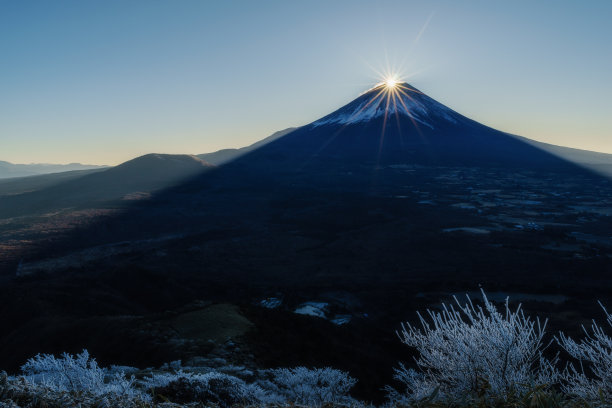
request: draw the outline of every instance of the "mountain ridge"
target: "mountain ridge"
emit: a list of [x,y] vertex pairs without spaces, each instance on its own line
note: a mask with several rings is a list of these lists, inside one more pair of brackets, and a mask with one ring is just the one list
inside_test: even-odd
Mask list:
[[219,165],[224,164],[260,147],[264,146],[264,145],[284,136],[289,133],[297,129],[297,127],[291,127],[273,133],[273,134],[250,145],[239,148],[227,148],[218,150],[214,152],[199,154],[195,156],[214,165]]

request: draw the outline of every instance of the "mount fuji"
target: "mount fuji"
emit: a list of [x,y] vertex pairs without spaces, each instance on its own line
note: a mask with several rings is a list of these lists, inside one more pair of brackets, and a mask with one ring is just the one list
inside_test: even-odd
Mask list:
[[[245,158],[242,163],[249,166],[260,160],[276,168],[283,163],[297,165],[308,163],[330,164],[337,161],[342,164],[381,165],[414,164],[433,165],[502,167],[564,170],[577,168],[566,160],[561,158],[562,154],[548,152],[544,144],[496,130],[463,116],[407,83],[399,83],[391,87],[383,83],[367,91],[343,107],[264,146]],[[567,152],[579,150],[566,148]]]

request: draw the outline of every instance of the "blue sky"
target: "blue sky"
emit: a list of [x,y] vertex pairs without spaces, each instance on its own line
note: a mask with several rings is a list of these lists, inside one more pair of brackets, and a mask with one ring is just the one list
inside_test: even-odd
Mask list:
[[612,1],[332,1],[132,1],[61,1],[0,0],[0,159],[20,163],[39,162],[115,164],[148,152],[199,153],[246,145],[286,127],[304,125],[336,109],[379,81],[377,72],[392,67],[417,88],[461,113],[493,127],[545,142],[612,153]]

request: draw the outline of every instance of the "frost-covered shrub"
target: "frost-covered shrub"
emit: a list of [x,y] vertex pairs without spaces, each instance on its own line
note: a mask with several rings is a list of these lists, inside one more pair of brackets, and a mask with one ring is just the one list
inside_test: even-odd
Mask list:
[[204,402],[210,404],[215,404],[223,407],[227,407],[237,404],[246,405],[266,403],[266,393],[256,385],[247,384],[239,378],[218,372],[212,372],[201,374],[197,374],[179,371],[171,374],[167,373],[155,375],[145,380],[145,384],[150,388],[157,399],[163,401],[167,400],[177,403]]
[[[599,404],[606,406],[612,406],[612,337],[606,334],[603,328],[593,321],[590,332],[583,326],[586,337],[578,343],[561,332],[557,340],[560,346],[572,357],[578,361],[579,369],[570,363],[562,374],[562,390],[569,394],[588,401],[592,404]],[[608,326],[612,329],[612,316],[602,305],[607,321]]]
[[410,324],[403,324],[402,329],[398,334],[402,342],[418,351],[416,360],[417,370],[407,369],[401,364],[394,377],[407,387],[403,394],[388,388],[391,398],[405,401],[418,400],[435,393],[440,399],[460,399],[472,395],[495,398],[524,392],[539,385],[549,385],[556,382],[557,373],[554,367],[554,361],[549,361],[542,354],[546,347],[543,343],[546,323],[542,324],[524,315],[520,306],[514,311],[510,309],[506,299],[505,313],[501,314],[488,299],[483,290],[484,307],[474,305],[469,297],[463,307],[455,297],[456,306],[443,304],[442,312],[427,310],[428,319],[419,314],[421,326],[417,327]]
[[39,354],[27,361],[21,368],[26,380],[32,383],[45,385],[58,390],[65,391],[91,391],[96,392],[104,388],[105,384],[104,382],[105,376],[104,370],[99,367],[95,359],[91,358],[85,349],[81,354],[73,355],[64,352],[60,358],[47,354]]
[[433,378],[415,370],[406,368],[401,362],[398,369],[395,369],[394,379],[403,384],[405,388],[403,391],[399,391],[392,387],[388,386],[385,388],[389,401],[398,406],[410,406],[412,402],[418,401],[422,401],[429,398],[433,398],[438,395],[439,385]]
[[148,400],[149,397],[134,387],[134,377],[127,378],[124,372],[115,370],[111,375],[107,375],[104,369],[100,368],[95,360],[91,358],[87,350],[83,350],[81,354],[73,355],[64,352],[59,358],[48,354],[40,354],[28,360],[21,368],[24,380],[28,383],[44,387],[56,392],[82,392],[96,396],[105,396],[112,399],[133,399]]
[[148,399],[144,398],[134,398],[124,395],[115,394],[111,392],[101,395],[95,395],[91,392],[79,391],[68,392],[55,389],[41,384],[31,383],[27,381],[24,377],[9,377],[4,373],[0,372],[0,408],[17,408],[21,407],[36,408],[77,408],[112,408],[116,407],[129,408],[143,408],[151,406]]
[[353,378],[346,372],[330,368],[314,369],[310,369],[303,367],[297,367],[295,368],[284,368],[268,370],[272,377],[271,382],[268,386],[272,388],[273,393],[286,403],[310,406],[320,406],[326,404],[349,405],[355,402],[349,395],[350,389],[356,384],[357,380]]

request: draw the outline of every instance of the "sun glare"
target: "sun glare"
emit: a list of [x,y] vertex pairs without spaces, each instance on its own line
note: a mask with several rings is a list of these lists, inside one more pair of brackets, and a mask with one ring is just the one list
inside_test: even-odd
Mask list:
[[388,77],[390,78],[386,78],[384,82],[387,87],[390,88],[394,88],[398,83],[398,82],[395,77]]

